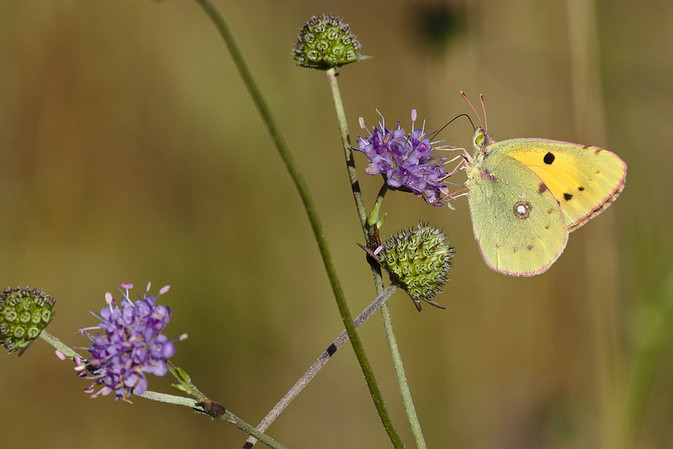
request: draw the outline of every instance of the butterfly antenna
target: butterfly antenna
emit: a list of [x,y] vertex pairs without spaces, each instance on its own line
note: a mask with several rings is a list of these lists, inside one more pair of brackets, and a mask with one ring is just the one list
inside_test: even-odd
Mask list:
[[474,130],[476,129],[473,122],[468,114],[462,113],[452,119],[438,130],[434,135],[436,136],[454,121],[459,118],[464,116],[465,117],[469,120]]
[[[472,109],[475,114],[479,119],[480,123],[481,124],[483,129],[486,129],[483,122],[482,122],[481,118],[472,104],[469,100],[466,95],[463,91],[460,91],[460,94]],[[482,106],[483,104],[483,98],[482,100]]]
[[480,94],[480,99],[482,107],[484,120],[484,129],[487,133],[488,131],[487,120],[487,116],[485,107],[484,98],[483,94]]

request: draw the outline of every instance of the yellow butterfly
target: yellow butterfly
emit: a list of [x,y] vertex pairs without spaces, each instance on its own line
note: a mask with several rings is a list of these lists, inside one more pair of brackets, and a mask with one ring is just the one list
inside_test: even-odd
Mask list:
[[627,165],[615,154],[602,148],[546,139],[530,138],[511,139],[498,142],[492,139],[485,129],[477,128],[473,136],[474,155],[464,154],[464,169],[467,174],[466,186],[474,233],[486,264],[493,270],[509,276],[532,276],[545,272],[558,258],[564,250],[570,232],[580,227],[606,209],[624,189]]

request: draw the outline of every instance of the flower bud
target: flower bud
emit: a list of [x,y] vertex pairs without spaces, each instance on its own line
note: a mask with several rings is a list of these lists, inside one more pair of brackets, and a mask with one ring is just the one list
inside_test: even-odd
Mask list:
[[340,17],[324,14],[320,16],[313,16],[303,27],[292,51],[295,59],[300,66],[325,70],[339,67],[346,64],[354,62],[361,58],[359,51],[361,45],[350,31],[349,24],[343,23]]
[[7,289],[0,293],[0,342],[10,354],[18,350],[20,356],[50,322],[54,316],[53,307],[56,301],[44,292],[35,289],[15,287]]
[[444,308],[431,299],[439,292],[441,288],[448,279],[448,273],[453,255],[453,247],[449,245],[444,234],[437,229],[422,223],[414,229],[406,229],[385,241],[377,255],[380,264],[389,274],[392,282],[407,292],[414,302],[417,309],[421,310],[420,299],[440,308]]

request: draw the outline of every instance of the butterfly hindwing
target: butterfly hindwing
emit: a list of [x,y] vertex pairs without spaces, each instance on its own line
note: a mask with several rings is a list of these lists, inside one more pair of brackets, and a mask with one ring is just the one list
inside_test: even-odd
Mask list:
[[531,276],[543,272],[560,256],[567,242],[567,233],[562,212],[558,202],[542,180],[522,163],[511,157],[492,151],[484,157],[482,163],[476,164],[468,177],[468,195],[475,237],[479,244],[483,256],[488,265],[496,271],[512,276]]
[[615,200],[624,187],[626,172],[626,165],[616,154],[601,148],[545,139],[512,139],[495,143],[490,148],[491,153],[506,154],[521,162],[538,176],[549,188],[554,196],[558,200],[563,213],[568,231],[576,229],[601,212]]

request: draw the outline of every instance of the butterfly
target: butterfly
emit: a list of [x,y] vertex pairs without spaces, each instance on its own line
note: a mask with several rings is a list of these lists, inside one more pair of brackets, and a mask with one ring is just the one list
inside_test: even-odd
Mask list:
[[[463,154],[463,167],[467,174],[466,186],[474,234],[486,264],[495,271],[510,276],[531,276],[543,273],[558,259],[567,244],[568,235],[605,210],[624,189],[627,168],[625,162],[612,152],[598,147],[538,138],[524,138],[496,141],[489,135],[485,127],[475,129],[472,141],[475,150],[473,155]],[[466,101],[465,93],[460,93]],[[481,95],[482,107],[485,111]]]

